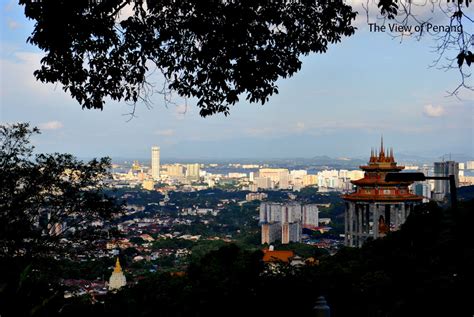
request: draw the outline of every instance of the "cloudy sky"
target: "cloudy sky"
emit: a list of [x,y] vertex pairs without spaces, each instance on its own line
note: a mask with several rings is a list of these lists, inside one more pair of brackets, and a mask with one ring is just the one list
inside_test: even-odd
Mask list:
[[217,115],[209,118],[201,118],[191,99],[186,107],[180,98],[174,98],[178,105],[166,107],[158,94],[153,99],[153,109],[138,104],[135,119],[128,121],[129,105],[108,102],[103,111],[84,110],[59,87],[37,83],[32,75],[43,53],[25,42],[32,29],[32,23],[24,18],[22,8],[14,1],[7,0],[0,3],[0,123],[27,121],[40,127],[43,133],[34,140],[38,150],[44,152],[69,152],[81,157],[104,156],[136,158],[149,157],[150,147],[155,144],[161,147],[162,156],[166,158],[244,158],[309,157],[320,155],[343,157],[365,156],[370,153],[370,148],[377,145],[382,133],[386,144],[399,153],[438,157],[446,153],[462,153],[474,157],[473,132],[474,93],[465,91],[461,95],[461,100],[447,96],[447,91],[455,88],[460,80],[457,71],[444,72],[428,66],[438,56],[432,52],[433,41],[430,37],[420,41],[392,39],[387,33],[372,33],[361,19],[356,34],[331,47],[326,54],[304,57],[302,70],[292,78],[279,81],[279,95],[273,96],[265,106],[241,102],[232,108],[230,116]]

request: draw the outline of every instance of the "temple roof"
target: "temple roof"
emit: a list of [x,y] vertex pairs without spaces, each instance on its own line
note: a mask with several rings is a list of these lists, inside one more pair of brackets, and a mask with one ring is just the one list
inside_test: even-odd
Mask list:
[[345,200],[354,201],[365,201],[392,202],[415,201],[419,201],[423,200],[423,197],[409,193],[405,194],[391,195],[372,195],[374,194],[366,195],[355,192],[350,194],[344,195],[341,197]]
[[395,163],[393,152],[393,147],[392,149],[391,147],[389,152],[387,148],[387,152],[386,154],[385,149],[383,143],[383,135],[381,138],[381,144],[379,152],[377,156],[377,149],[374,150],[372,147],[371,152],[371,154],[369,162],[369,165],[373,165],[370,163]]
[[[410,193],[407,187],[414,182],[406,181],[402,182],[398,181],[385,182],[385,177],[388,172],[399,172],[404,169],[404,166],[397,166],[393,153],[393,149],[385,150],[382,137],[379,151],[372,149],[368,164],[359,167],[366,172],[363,178],[350,182],[358,187],[356,192],[341,196],[344,200],[365,201],[421,201],[423,197]],[[385,190],[378,190],[380,186]]]
[[290,250],[281,250],[275,251],[277,250],[272,250],[264,249],[263,251],[264,253],[263,260],[265,263],[270,262],[283,262],[288,263],[293,256],[294,258],[294,252]]
[[406,181],[402,182],[398,181],[391,181],[387,182],[382,178],[372,178],[364,177],[364,178],[352,181],[350,182],[353,184],[359,186],[408,186],[412,184],[412,182],[410,181]]

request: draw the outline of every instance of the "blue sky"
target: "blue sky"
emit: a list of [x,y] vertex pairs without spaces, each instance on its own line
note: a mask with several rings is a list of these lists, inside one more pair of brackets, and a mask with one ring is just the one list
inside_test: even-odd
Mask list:
[[0,3],[0,123],[27,121],[42,128],[43,133],[33,140],[39,152],[68,152],[81,157],[101,156],[147,158],[152,144],[160,145],[163,157],[188,159],[197,158],[258,158],[330,156],[341,157],[367,156],[383,134],[386,145],[394,147],[395,152],[435,157],[452,152],[474,156],[473,134],[474,118],[474,93],[465,91],[459,100],[445,95],[458,84],[459,78],[456,71],[445,72],[429,67],[436,54],[432,53],[433,40],[429,38],[418,41],[407,39],[401,43],[385,33],[371,33],[363,22],[358,22],[359,29],[355,35],[331,46],[326,54],[304,57],[302,70],[293,77],[279,81],[279,95],[273,96],[264,106],[240,102],[231,109],[231,115],[201,118],[190,99],[185,113],[182,99],[175,99],[179,106],[165,106],[160,97],[155,94],[153,110],[138,104],[135,119],[128,121],[129,105],[108,102],[103,111],[84,110],[58,87],[36,83],[32,74],[39,64],[42,53],[25,41],[32,29],[32,23],[24,18],[22,10],[14,0]]

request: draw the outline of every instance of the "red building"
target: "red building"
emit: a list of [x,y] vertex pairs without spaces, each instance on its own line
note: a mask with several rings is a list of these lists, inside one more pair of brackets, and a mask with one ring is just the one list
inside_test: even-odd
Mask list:
[[389,154],[384,148],[382,138],[380,152],[377,155],[377,150],[372,150],[368,164],[360,167],[365,173],[364,178],[357,180],[351,182],[357,186],[355,192],[341,196],[346,201],[345,222],[345,244],[348,246],[361,247],[364,242],[369,238],[377,238],[383,236],[388,232],[392,230],[397,230],[404,222],[415,205],[421,203],[423,197],[412,194],[409,189],[412,182],[386,182],[385,177],[387,173],[401,172],[405,166],[397,166],[391,148]]

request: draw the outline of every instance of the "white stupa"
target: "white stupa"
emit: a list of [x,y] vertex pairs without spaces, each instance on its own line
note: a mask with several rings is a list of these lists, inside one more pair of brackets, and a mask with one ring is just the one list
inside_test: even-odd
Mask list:
[[118,258],[117,258],[115,267],[109,280],[109,284],[108,286],[109,290],[117,290],[126,285],[126,279],[124,275]]

